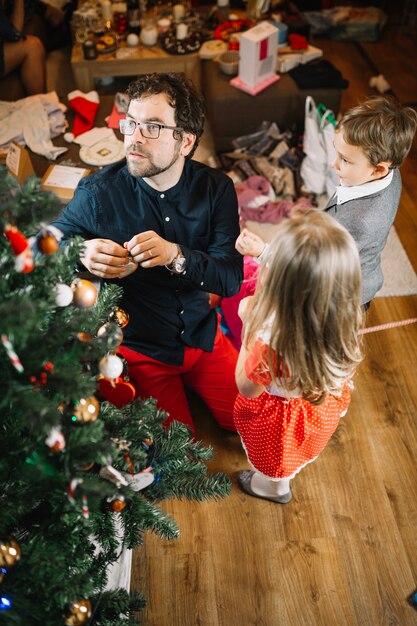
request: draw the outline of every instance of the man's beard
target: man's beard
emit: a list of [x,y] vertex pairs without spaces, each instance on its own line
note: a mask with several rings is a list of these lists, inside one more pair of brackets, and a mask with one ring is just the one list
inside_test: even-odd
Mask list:
[[180,142],[178,141],[175,146],[174,154],[171,160],[168,164],[159,166],[152,161],[152,159],[148,153],[139,147],[134,146],[130,146],[126,154],[127,157],[130,151],[140,153],[146,158],[146,162],[132,162],[127,159],[127,165],[129,173],[136,178],[150,178],[169,170],[178,159],[180,151]]

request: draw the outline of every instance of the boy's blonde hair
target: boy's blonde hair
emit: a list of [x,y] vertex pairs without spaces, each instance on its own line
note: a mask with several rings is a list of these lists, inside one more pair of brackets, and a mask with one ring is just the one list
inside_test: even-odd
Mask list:
[[[243,340],[246,348],[250,350],[267,320],[272,321],[268,358],[264,365],[281,387],[288,391],[300,389],[303,398],[317,404],[323,401],[328,393],[339,394],[344,384],[353,374],[354,370],[362,358],[359,339],[359,331],[362,325],[363,316],[361,304],[361,271],[358,251],[352,236],[328,214],[317,210],[302,211],[282,221],[268,253],[267,262],[261,269],[255,294],[249,306]],[[283,366],[281,377],[277,371],[281,369],[278,361],[281,357]]]
[[390,96],[375,96],[352,108],[346,112],[336,128],[336,132],[343,131],[343,136],[346,143],[362,148],[372,165],[375,166],[382,162],[390,162],[390,169],[397,168],[401,165],[410,151],[417,127],[417,114],[415,110],[409,107],[403,107],[399,101]]

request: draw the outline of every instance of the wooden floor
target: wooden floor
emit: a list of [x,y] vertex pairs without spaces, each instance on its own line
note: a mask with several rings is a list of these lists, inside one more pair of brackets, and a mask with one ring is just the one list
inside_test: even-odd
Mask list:
[[[406,599],[417,588],[417,324],[366,335],[366,358],[358,373],[352,406],[320,458],[301,472],[292,483],[294,498],[289,505],[279,505],[244,495],[236,485],[235,471],[248,467],[238,436],[220,431],[201,403],[193,401],[199,438],[215,447],[216,455],[209,469],[228,473],[233,479],[233,493],[223,501],[206,503],[162,502],[162,506],[179,522],[182,538],[171,543],[148,534],[145,547],[136,551],[133,564],[132,587],[148,595],[148,608],[141,621],[145,626],[411,626],[417,624],[417,611],[409,606]],[[378,43],[362,45],[365,56],[356,44],[317,40],[317,44],[350,81],[350,88],[343,94],[342,111],[374,92],[368,85],[371,76],[382,72],[401,102],[417,102],[417,40],[403,34],[399,28],[390,25]],[[404,189],[396,226],[413,266],[417,271],[417,146],[402,169]],[[417,316],[417,296],[374,299],[367,322],[373,325]]]

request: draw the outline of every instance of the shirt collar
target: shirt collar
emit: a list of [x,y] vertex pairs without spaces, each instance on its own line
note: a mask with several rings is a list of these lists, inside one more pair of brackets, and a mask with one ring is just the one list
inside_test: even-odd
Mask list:
[[356,199],[376,193],[387,187],[391,183],[393,176],[393,169],[386,176],[380,179],[359,185],[346,187],[341,185],[336,187],[336,193],[337,205],[342,204],[350,200]]

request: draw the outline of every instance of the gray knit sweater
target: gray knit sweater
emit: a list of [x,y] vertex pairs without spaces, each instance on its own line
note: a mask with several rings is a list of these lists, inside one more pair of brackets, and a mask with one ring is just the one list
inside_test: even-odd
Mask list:
[[336,204],[336,194],[330,199],[325,209],[331,215],[351,233],[358,247],[360,256],[362,275],[362,303],[364,304],[370,301],[383,284],[383,276],[381,266],[381,253],[386,243],[388,235],[398,209],[401,193],[402,184],[400,172],[397,168],[393,173],[392,181],[388,186],[380,191],[370,195],[347,201],[342,204]]

